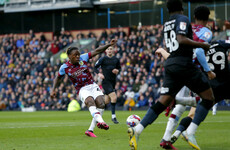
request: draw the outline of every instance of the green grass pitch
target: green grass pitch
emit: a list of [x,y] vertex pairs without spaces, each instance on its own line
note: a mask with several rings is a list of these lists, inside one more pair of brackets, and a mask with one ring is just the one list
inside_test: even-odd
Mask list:
[[[111,120],[111,111],[105,111],[103,117],[106,122],[110,125],[110,129],[107,131],[96,128],[94,132],[98,137],[94,138],[87,137],[84,133],[88,128],[91,121],[91,117],[89,111],[83,111],[71,113],[60,111],[52,111],[48,112],[35,112],[31,113],[15,112],[0,112],[0,150],[129,150],[127,133],[126,118],[132,114],[138,114],[142,119],[146,112],[147,111],[117,111],[117,117],[120,122],[118,125],[113,124]],[[230,111],[218,111],[216,116],[212,116],[210,111],[208,116],[198,129],[196,136],[198,143],[202,150],[230,150]],[[154,123],[146,128],[141,135],[138,145],[138,150],[161,150],[159,144],[164,132],[168,118],[162,114]],[[181,138],[173,145],[180,150],[193,150],[186,142],[184,142]],[[184,116],[188,113],[187,111]]]

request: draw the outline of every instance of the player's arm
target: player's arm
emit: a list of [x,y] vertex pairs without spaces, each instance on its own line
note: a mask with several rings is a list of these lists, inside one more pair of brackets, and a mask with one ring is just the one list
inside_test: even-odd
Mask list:
[[107,44],[103,46],[99,47],[95,50],[91,52],[91,57],[97,56],[96,55],[101,53],[105,51],[108,47],[113,46],[115,43],[116,45],[116,40],[114,39],[112,39],[109,44]]
[[51,95],[50,93],[51,98],[57,97],[56,96],[56,89],[59,85],[62,80],[62,76],[63,78],[65,74],[65,69],[67,66],[68,65],[64,64],[60,67],[58,74],[55,78],[53,84],[53,86],[51,90]]
[[211,70],[206,60],[205,54],[203,49],[201,48],[196,48],[195,52],[196,54],[197,59],[203,68],[206,73],[207,73],[210,80],[214,79],[216,76],[217,75],[213,72]]
[[177,34],[177,41],[178,41],[180,45],[184,45],[191,46],[193,48],[202,48],[206,51],[208,51],[210,46],[211,45],[207,43],[197,42],[192,40],[181,34]]
[[165,60],[171,55],[166,51],[166,50],[162,48],[158,48],[155,53],[159,56],[162,55]]
[[103,60],[104,57],[100,58],[95,64],[94,71],[98,74],[99,78],[104,79],[104,76],[101,72],[100,74],[98,69],[101,67]]
[[57,75],[54,80],[53,86],[51,90],[51,95],[50,93],[51,98],[55,98],[56,96],[56,89],[59,85],[62,80],[62,76],[58,75]]

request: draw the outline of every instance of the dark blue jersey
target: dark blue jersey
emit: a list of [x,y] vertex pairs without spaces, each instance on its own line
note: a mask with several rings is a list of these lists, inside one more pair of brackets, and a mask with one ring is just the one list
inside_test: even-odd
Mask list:
[[209,51],[207,51],[206,58],[207,61],[211,70],[216,73],[216,78],[219,80],[227,80],[225,79],[230,78],[230,74],[228,62],[228,51],[230,48],[230,40],[220,40],[218,41],[212,42],[212,44]]
[[[96,69],[100,67],[101,67],[103,74],[105,78],[103,81],[111,81],[115,82],[116,80],[116,73],[115,75],[112,71],[113,69],[117,69],[120,70],[121,68],[119,59],[114,56],[112,57],[111,57],[106,56],[101,58],[96,62],[95,67]],[[98,72],[97,70],[96,72]]]
[[190,39],[193,39],[193,36],[192,27],[189,21],[188,17],[185,16],[180,14],[177,14],[170,16],[169,20],[164,24],[164,38],[168,52],[170,53],[170,55],[166,62],[166,64],[175,64],[173,63],[180,64],[186,64],[185,61],[191,63],[192,63],[193,53],[193,48],[190,47],[192,46],[184,45],[180,45],[176,38],[178,34],[185,36]]

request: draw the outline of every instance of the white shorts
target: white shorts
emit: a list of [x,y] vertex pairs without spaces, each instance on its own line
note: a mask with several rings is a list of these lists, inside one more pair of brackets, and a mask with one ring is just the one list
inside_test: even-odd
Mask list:
[[79,96],[81,101],[84,103],[86,98],[90,97],[89,96],[93,97],[94,101],[98,96],[103,95],[104,95],[100,88],[99,87],[96,83],[95,83],[88,85],[81,88],[79,92]]

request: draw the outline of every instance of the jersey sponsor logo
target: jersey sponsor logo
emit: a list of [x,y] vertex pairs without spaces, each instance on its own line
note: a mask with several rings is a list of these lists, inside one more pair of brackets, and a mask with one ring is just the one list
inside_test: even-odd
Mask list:
[[80,65],[82,66],[84,63],[83,61],[80,61],[79,64]]
[[167,87],[161,87],[161,92],[160,90],[161,94],[165,94],[165,93],[169,92],[169,88]]
[[84,69],[80,69],[76,71],[72,74],[70,75],[74,78],[75,78],[82,74],[82,72],[83,72],[88,68],[82,68]]
[[180,29],[182,30],[186,30],[186,27],[187,23],[185,22],[180,22]]

